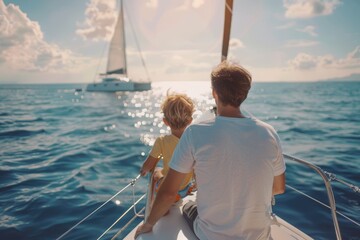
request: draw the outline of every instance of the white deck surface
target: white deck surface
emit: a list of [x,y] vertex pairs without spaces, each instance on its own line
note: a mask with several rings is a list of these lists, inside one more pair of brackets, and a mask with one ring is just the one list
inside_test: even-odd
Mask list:
[[[159,220],[154,227],[152,232],[140,235],[137,240],[182,240],[188,239],[189,240],[195,240],[197,239],[186,222],[182,215],[182,207],[185,203],[191,199],[193,200],[196,196],[188,196],[182,201],[176,204],[170,209],[170,213]],[[274,240],[295,240],[306,239],[313,239],[301,231],[277,216],[275,216],[272,223],[271,230],[271,235]],[[134,239],[136,229],[135,227],[124,239]]]

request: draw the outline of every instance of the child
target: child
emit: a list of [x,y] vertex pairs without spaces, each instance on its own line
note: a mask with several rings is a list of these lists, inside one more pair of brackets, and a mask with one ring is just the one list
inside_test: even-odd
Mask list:
[[[158,188],[162,180],[166,175],[169,170],[169,163],[178,142],[185,129],[192,121],[192,115],[194,111],[194,104],[190,98],[183,94],[172,94],[167,96],[162,104],[161,108],[164,115],[163,121],[165,125],[170,127],[171,131],[171,134],[158,137],[155,142],[153,147],[149,155],[145,161],[140,171],[141,175],[145,176],[150,170],[154,169],[159,160],[163,159],[163,168],[156,168],[154,171],[153,179]],[[189,190],[191,183],[193,173],[189,173],[184,180],[181,186],[177,199],[178,200],[186,195]]]

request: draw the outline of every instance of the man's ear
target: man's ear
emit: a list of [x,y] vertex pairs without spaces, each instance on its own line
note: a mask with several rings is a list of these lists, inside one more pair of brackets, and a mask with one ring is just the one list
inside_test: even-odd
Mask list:
[[216,101],[218,98],[218,96],[215,90],[213,88],[212,91],[212,95]]
[[167,120],[165,119],[167,118],[163,118],[163,121],[166,126],[169,126],[169,124]]

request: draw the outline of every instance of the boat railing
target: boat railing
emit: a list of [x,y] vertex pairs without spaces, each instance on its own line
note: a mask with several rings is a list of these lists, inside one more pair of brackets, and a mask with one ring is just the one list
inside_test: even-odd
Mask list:
[[[356,225],[360,227],[360,223],[359,223],[342,213],[336,210],[336,203],[331,184],[332,181],[336,181],[352,189],[356,193],[360,193],[360,188],[356,186],[341,179],[337,178],[335,174],[325,171],[319,167],[309,162],[292,156],[287,154],[282,155],[287,159],[296,162],[312,169],[321,176],[324,182],[329,202],[329,206],[316,199],[293,187],[287,184],[287,187],[301,194],[310,199],[323,205],[331,210],[331,214],[336,236],[338,240],[342,239],[341,233],[337,217],[337,213],[352,222]],[[133,209],[134,211],[134,216],[122,226],[118,232],[112,237],[112,240],[117,238],[121,233],[123,233],[132,222],[139,217],[143,218],[147,215],[149,210],[144,207],[137,213],[136,206],[148,195],[153,196],[153,193],[151,192],[146,193],[136,199],[135,196],[135,184],[140,177],[140,174],[133,179],[123,188],[111,197],[105,202],[60,236],[56,240],[62,239],[78,226],[103,207],[117,196],[122,192],[132,186],[133,196],[133,204],[107,229],[96,239],[101,239],[105,235]],[[149,180],[149,189],[153,189],[152,184]],[[151,198],[150,201],[154,201]],[[149,198],[146,200],[149,201]]]
[[357,186],[347,182],[341,179],[337,178],[335,174],[325,171],[319,167],[307,161],[302,159],[296,158],[287,154],[282,154],[286,159],[294,161],[310,168],[320,175],[324,182],[326,189],[327,195],[329,202],[329,206],[314,198],[305,194],[302,192],[288,185],[287,186],[305,196],[327,207],[331,210],[332,219],[337,240],[341,240],[342,238],[341,233],[337,217],[337,213],[338,214],[344,217],[355,224],[360,226],[360,224],[352,219],[341,213],[336,210],[336,204],[334,195],[331,184],[332,181],[336,181],[352,189],[355,193],[360,193],[360,188]]
[[[133,218],[134,220],[131,220],[124,226],[122,231],[133,221],[137,218],[135,217],[142,217],[144,216],[140,214],[145,211],[145,207],[143,208],[138,212],[136,212],[136,207],[139,202],[146,197],[147,194],[143,194],[141,197],[136,200],[135,197],[135,193],[134,188],[135,184],[139,179],[141,175],[139,174],[133,179],[124,187],[97,208],[90,213],[85,217],[78,222],[56,239],[57,240],[58,240],[62,239],[72,231],[86,220],[97,212],[102,208],[108,203],[121,193],[130,187],[133,187],[133,203],[116,221],[106,230],[96,239],[100,239],[117,223],[132,209],[134,209],[134,213],[135,213]],[[120,234],[121,232],[120,231],[116,234]],[[114,239],[115,235],[113,238]]]

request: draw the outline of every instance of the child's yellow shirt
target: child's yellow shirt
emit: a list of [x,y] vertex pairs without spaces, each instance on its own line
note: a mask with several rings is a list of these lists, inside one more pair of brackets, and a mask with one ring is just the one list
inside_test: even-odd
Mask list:
[[[171,134],[172,135],[167,135],[161,136],[157,138],[151,151],[150,152],[150,156],[154,157],[155,158],[162,158],[163,160],[163,168],[162,173],[165,177],[169,170],[169,164],[176,146],[178,144],[179,140],[176,136]],[[179,190],[183,190],[190,182],[192,178],[192,172],[188,174],[187,174]]]

